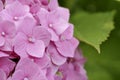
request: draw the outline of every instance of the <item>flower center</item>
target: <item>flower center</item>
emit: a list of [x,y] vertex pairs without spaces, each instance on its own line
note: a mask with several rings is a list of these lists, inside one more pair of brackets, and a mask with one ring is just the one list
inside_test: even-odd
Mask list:
[[47,26],[52,27],[53,27],[53,24],[50,24]]
[[4,36],[5,36],[5,32],[1,32],[1,35]]
[[16,16],[12,18],[16,21],[17,21],[20,19]]
[[35,42],[35,38],[31,37],[29,37],[28,40],[29,42],[34,43]]
[[29,80],[29,79],[25,77],[24,80]]

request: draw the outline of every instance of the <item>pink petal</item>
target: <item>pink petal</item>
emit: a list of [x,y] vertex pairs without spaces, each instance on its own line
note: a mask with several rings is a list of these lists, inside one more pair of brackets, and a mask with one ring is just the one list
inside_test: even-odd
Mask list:
[[53,28],[58,35],[62,34],[69,26],[68,21],[67,23],[64,19],[60,18],[59,20],[60,21],[53,24]]
[[5,53],[0,51],[0,57],[8,57],[9,55]]
[[79,41],[77,39],[73,38],[69,40],[66,40],[55,42],[55,45],[57,46],[57,50],[61,53],[60,54],[66,57],[74,57],[74,54],[77,47],[79,43]]
[[7,13],[13,17],[17,16],[18,17],[24,16],[25,14],[29,12],[29,7],[25,5],[23,5],[18,1],[17,0],[15,1],[10,4],[6,6]]
[[51,38],[51,35],[45,28],[41,27],[35,27],[33,30],[33,36],[38,40],[42,40],[47,47],[49,43]]
[[7,76],[12,72],[15,66],[15,63],[8,58],[3,57],[1,58],[0,59],[0,63],[1,61],[0,65],[0,69],[3,69],[5,72]]
[[61,34],[60,38],[61,40],[70,39],[73,37],[73,29],[74,31],[73,26],[71,23],[70,26]]
[[2,29],[5,33],[6,36],[5,37],[9,38],[13,38],[15,36],[16,30],[15,24],[9,21],[4,21],[1,23]]
[[6,79],[8,80],[12,80],[11,76]]
[[0,80],[6,80],[7,78],[6,74],[5,73],[1,68],[0,71]]
[[19,1],[23,4],[31,5],[29,4],[33,3],[33,0],[17,0]]
[[12,39],[6,39],[5,44],[4,42],[4,46],[0,47],[1,50],[4,51],[13,51],[13,48]]
[[48,29],[48,30],[51,34],[51,40],[54,41],[58,41],[59,39],[59,37],[52,29]]
[[38,17],[41,25],[44,26],[48,26],[47,23],[48,25],[47,21],[47,17],[49,12],[45,9],[43,8],[41,8],[39,12],[36,14]]
[[14,42],[14,50],[16,53],[17,54],[21,57],[28,57],[28,56],[25,50],[27,46],[27,38],[25,34],[19,32],[16,36]]
[[[36,64],[33,61],[27,58],[21,58],[20,61],[19,61],[15,71],[15,74],[13,74],[13,77],[15,77],[14,80],[16,80],[17,79],[18,80],[19,78],[18,77],[23,78],[19,80],[23,80],[24,78],[27,78],[31,80],[38,80],[41,79],[41,80],[47,80],[45,79],[45,75],[42,72],[38,65]],[[20,75],[19,75],[20,72]],[[42,77],[40,78],[40,77]],[[19,72],[18,72],[19,71]],[[17,72],[17,73],[16,72]],[[18,78],[18,79],[17,78]]]
[[58,5],[58,0],[50,0],[50,2],[48,6],[50,10],[56,10],[54,9],[58,8],[59,4]]
[[66,58],[60,55],[59,52],[58,52],[53,44],[50,44],[48,48],[47,52],[50,56],[52,60],[53,63],[57,65],[61,65],[65,63],[66,59]]
[[41,69],[45,68],[49,65],[50,59],[47,55],[45,55],[41,58],[38,58],[34,59],[34,61],[37,65],[38,63],[38,65]]
[[0,12],[3,8],[3,3],[4,2],[0,1]]
[[11,80],[12,79],[13,80],[24,80],[25,75],[23,71],[21,70],[16,70],[12,76]]
[[5,40],[4,37],[0,36],[0,47],[4,45],[5,44]]
[[36,42],[34,43],[30,43],[27,45],[27,49],[26,50],[28,54],[34,57],[39,57],[37,58],[43,57],[45,49],[45,47],[44,42],[40,40],[36,40]]
[[58,14],[59,14],[61,18],[62,18],[66,21],[69,22],[69,18],[70,14],[69,9],[61,7],[58,7],[56,11],[57,13]]
[[24,20],[22,20],[19,24],[18,28],[18,32],[22,32],[27,35],[32,35],[32,30],[36,23],[35,19],[34,18],[26,17],[25,16]]

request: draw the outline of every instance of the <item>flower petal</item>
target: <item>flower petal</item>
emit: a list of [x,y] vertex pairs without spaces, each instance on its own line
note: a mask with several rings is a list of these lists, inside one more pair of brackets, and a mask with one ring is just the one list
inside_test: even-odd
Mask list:
[[50,58],[46,55],[43,56],[43,57],[39,59],[40,58],[35,58],[34,61],[37,65],[38,63],[38,66],[42,69],[47,67],[50,61]]
[[50,10],[56,10],[54,9],[58,8],[59,4],[58,5],[58,0],[50,0],[50,2],[48,6]]
[[7,77],[5,73],[1,68],[0,70],[0,80],[7,80]]
[[35,27],[33,30],[33,36],[38,40],[42,40],[47,47],[49,43],[50,42],[51,36],[50,32],[48,32],[45,28],[41,27]]
[[58,41],[59,39],[59,37],[52,29],[48,29],[48,30],[51,34],[51,40],[54,41]]
[[15,24],[9,21],[3,21],[1,24],[2,31],[5,32],[5,37],[9,38],[13,38],[15,36],[16,30]]
[[22,32],[27,35],[32,35],[32,30],[36,23],[37,22],[33,19],[35,18],[25,17],[24,20],[21,21],[18,27],[18,32]]
[[1,0],[0,3],[0,12],[3,8],[3,4]]
[[5,53],[0,51],[0,58],[3,57],[8,57],[9,55]]
[[8,58],[3,57],[1,58],[0,59],[0,63],[1,61],[0,65],[0,69],[3,69],[6,74],[6,76],[9,76],[10,74],[13,70],[15,66],[15,63]]
[[57,65],[61,65],[65,63],[66,59],[67,58],[63,56],[59,54],[59,53],[55,47],[55,45],[51,43],[48,47],[47,52],[50,56],[52,60],[53,63]]
[[[38,65],[33,62],[31,59],[28,58],[22,58],[22,59],[20,59],[20,61],[18,63],[17,67],[16,67],[15,73],[17,71],[21,70],[21,72],[20,72],[22,75],[19,76],[19,71],[17,75],[18,77],[24,77],[23,79],[20,79],[20,80],[23,80],[26,76],[28,79],[30,79],[30,80],[34,80],[34,78],[35,78],[35,80],[38,80],[41,79],[41,80],[46,80],[46,79],[42,79],[39,76],[41,76],[42,78],[45,77],[45,75],[43,75],[41,70]],[[14,80],[16,80],[15,78]],[[26,66],[27,65],[27,66]],[[17,78],[17,77],[16,77]],[[35,77],[36,77],[36,78]],[[18,79],[17,79],[18,80]]]
[[61,40],[70,39],[73,37],[73,29],[74,31],[73,26],[71,23],[70,26],[61,34],[60,38]]
[[53,24],[53,28],[58,35],[62,34],[69,26],[68,21],[67,23],[64,19],[60,18],[59,20],[60,21]]
[[4,42],[4,46],[0,47],[1,50],[4,51],[13,51],[13,48],[12,39],[6,39],[5,44]]
[[23,80],[25,75],[24,76],[24,72],[21,70],[16,70],[12,76],[12,80]]
[[79,41],[77,39],[73,38],[69,40],[66,40],[55,42],[55,45],[57,46],[57,50],[61,53],[60,54],[66,57],[74,57],[74,54],[77,47],[79,43]]
[[10,4],[6,6],[7,13],[13,17],[17,16],[18,17],[24,16],[25,14],[29,12],[30,8],[29,10],[29,6],[23,5],[18,1],[17,0],[15,1]]
[[5,44],[5,40],[4,37],[0,36],[0,47],[4,45]]
[[61,7],[58,7],[56,13],[60,15],[60,17],[64,19],[65,21],[69,22],[69,15],[70,17],[69,9]]
[[19,32],[16,36],[15,39],[14,44],[13,42],[14,46],[14,50],[16,53],[17,54],[21,57],[28,57],[28,56],[25,50],[27,46],[27,38],[25,34]]
[[47,18],[49,13],[46,9],[42,8],[40,10],[36,15],[37,15],[40,22],[39,23],[43,26],[47,26],[48,22],[47,24]]
[[45,49],[45,47],[44,42],[40,40],[36,40],[36,42],[34,43],[30,43],[27,45],[27,49],[26,50],[28,54],[34,57],[39,57],[37,58],[43,57]]

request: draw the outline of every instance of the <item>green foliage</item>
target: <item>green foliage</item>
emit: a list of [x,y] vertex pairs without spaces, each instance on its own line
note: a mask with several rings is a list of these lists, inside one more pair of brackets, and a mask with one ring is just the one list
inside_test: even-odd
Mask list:
[[96,48],[99,53],[100,53],[100,44],[104,41],[106,40],[109,35],[110,31],[114,28],[113,21],[114,12],[98,13],[91,13],[83,12],[79,12],[75,14],[74,14],[71,19],[72,19],[72,21],[75,25],[75,37],[76,37],[81,41],[85,42],[89,44],[95,48]]
[[119,46],[120,42],[120,28],[118,27],[113,31],[112,31],[111,35],[106,42],[104,42],[101,46],[101,54],[97,54],[97,51],[93,50],[95,49],[90,46],[82,42],[80,45],[81,49],[82,47],[83,52],[87,59],[87,62],[85,66],[88,74],[89,80],[118,80],[120,79],[119,74],[120,76],[120,44]]

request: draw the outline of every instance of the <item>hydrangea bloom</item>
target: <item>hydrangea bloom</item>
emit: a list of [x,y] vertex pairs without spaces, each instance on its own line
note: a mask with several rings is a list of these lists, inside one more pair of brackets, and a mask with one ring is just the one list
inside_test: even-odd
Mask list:
[[84,69],[85,58],[82,55],[81,51],[78,50],[79,41],[73,36],[73,32],[74,28],[73,24],[69,23],[69,18],[70,14],[68,9],[59,6],[58,1],[56,0],[1,0],[0,3],[0,80],[87,80],[86,72]]

